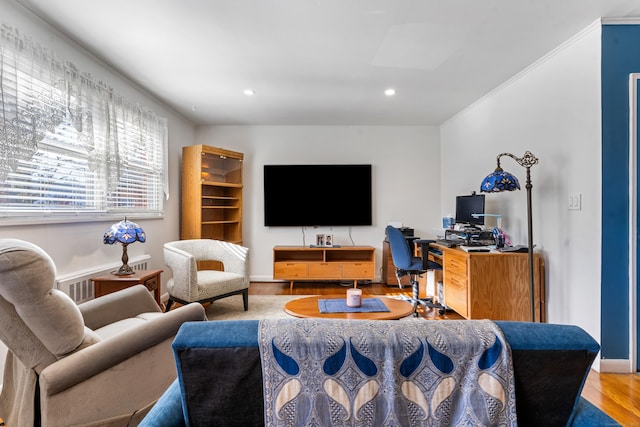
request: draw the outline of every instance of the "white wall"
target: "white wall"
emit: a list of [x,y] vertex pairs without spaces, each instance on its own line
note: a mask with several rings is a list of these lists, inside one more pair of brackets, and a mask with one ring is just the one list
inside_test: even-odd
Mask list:
[[[533,240],[546,259],[548,321],[552,323],[577,324],[600,341],[600,325],[601,143],[600,90],[600,27],[595,24],[474,105],[450,120],[441,127],[442,159],[442,211],[450,210],[454,195],[468,191],[471,185],[477,190],[482,179],[495,168],[495,157],[506,151],[521,157],[527,149],[539,158],[539,164],[531,168],[533,188]],[[503,227],[516,244],[527,244],[525,169],[509,158],[503,156],[502,167],[519,178],[523,191],[487,195],[487,212],[503,214]],[[568,210],[569,193],[582,193],[582,211]],[[447,164],[457,164],[457,168],[448,168]]]
[[[416,235],[425,238],[432,237],[432,229],[441,223],[439,203],[440,197],[440,148],[438,127],[339,126],[204,126],[198,128],[196,134],[197,143],[239,151],[245,154],[244,172],[243,243],[251,249],[250,275],[253,281],[272,281],[273,269],[272,247],[278,245],[303,245],[303,228],[265,227],[263,215],[263,164],[372,164],[373,186],[373,227],[352,227],[351,235],[356,245],[370,245],[378,248],[376,259],[377,273],[375,277],[380,278],[382,243],[384,239],[384,229],[389,221],[401,221],[403,225],[415,228]],[[312,244],[316,233],[334,234],[334,244],[351,245],[348,227],[316,228],[305,229],[306,245]]]

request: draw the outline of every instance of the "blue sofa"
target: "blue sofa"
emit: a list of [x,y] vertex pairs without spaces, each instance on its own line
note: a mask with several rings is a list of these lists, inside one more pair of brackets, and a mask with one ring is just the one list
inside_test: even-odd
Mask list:
[[[258,345],[258,321],[247,320],[243,321],[218,321],[185,323],[176,336],[173,345],[179,376],[144,419],[141,426],[215,425],[234,426],[263,426],[264,410],[261,361]],[[584,384],[592,363],[599,351],[599,343],[577,326],[538,323],[497,321],[497,325],[502,331],[511,349],[514,372],[517,416],[519,426],[615,426],[620,425],[580,396]]]

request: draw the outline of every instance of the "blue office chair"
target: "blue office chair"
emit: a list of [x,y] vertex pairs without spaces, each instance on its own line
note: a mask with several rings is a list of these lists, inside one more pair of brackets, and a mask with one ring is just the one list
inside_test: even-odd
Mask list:
[[419,294],[418,277],[430,270],[441,269],[441,266],[434,262],[428,260],[428,240],[416,240],[414,243],[422,244],[422,257],[418,257],[414,256],[408,241],[399,229],[392,226],[386,226],[386,232],[390,247],[393,261],[396,268],[396,275],[400,288],[403,288],[401,278],[408,275],[412,288],[412,297],[406,299],[414,304],[414,316],[418,316],[417,310],[418,304],[431,308],[437,309],[441,315],[445,313],[446,307],[440,304],[434,302],[432,297],[423,299],[419,299]]

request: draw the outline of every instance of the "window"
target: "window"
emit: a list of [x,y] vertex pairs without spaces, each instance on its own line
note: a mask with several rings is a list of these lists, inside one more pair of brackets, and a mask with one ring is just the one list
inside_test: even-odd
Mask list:
[[102,82],[78,71],[74,65],[60,60],[13,29],[2,25],[0,37],[0,225],[36,221],[71,221],[129,217],[162,216],[163,202],[168,193],[166,151],[167,147],[167,122],[153,113],[124,99]]

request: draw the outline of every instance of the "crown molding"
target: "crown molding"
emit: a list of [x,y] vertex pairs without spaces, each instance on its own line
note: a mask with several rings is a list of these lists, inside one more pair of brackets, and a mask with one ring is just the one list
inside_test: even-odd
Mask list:
[[602,18],[601,21],[602,25],[639,25],[640,23],[640,17],[629,17],[627,18]]

